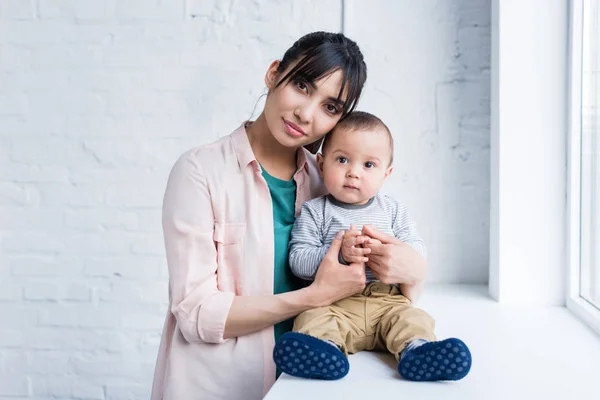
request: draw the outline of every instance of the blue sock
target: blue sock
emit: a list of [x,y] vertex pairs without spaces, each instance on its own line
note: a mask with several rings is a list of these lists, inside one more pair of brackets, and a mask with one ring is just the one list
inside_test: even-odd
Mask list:
[[428,341],[424,339],[415,339],[408,343],[404,350],[402,352],[400,356],[401,358],[410,351],[413,350],[422,345],[429,342],[430,341]]
[[347,357],[338,347],[335,343],[323,340],[307,335],[296,332],[287,332],[277,342],[273,351],[273,358],[276,365],[284,372],[293,376],[314,379],[336,380],[344,377],[349,372],[349,363]]
[[403,378],[413,381],[428,381],[459,380],[465,377],[469,372],[471,367],[472,361],[471,353],[465,343],[458,339],[454,338],[450,338],[442,341],[429,342],[422,340],[411,341],[400,355],[400,361],[398,365],[398,371]]

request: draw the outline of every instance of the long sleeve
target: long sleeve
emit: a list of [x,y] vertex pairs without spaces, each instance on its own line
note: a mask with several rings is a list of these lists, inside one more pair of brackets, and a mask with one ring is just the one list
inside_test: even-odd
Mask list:
[[307,280],[313,280],[319,266],[329,247],[329,243],[323,244],[322,221],[322,213],[309,205],[314,202],[310,202],[303,205],[299,214],[295,221],[291,232],[289,262],[292,272],[298,277]]
[[411,220],[411,219],[406,206],[402,203],[396,201],[396,207],[397,205],[392,228],[396,238],[404,242],[412,247],[424,257],[427,257],[427,250],[423,240],[417,231],[415,222]]
[[170,174],[164,198],[162,220],[170,282],[171,310],[183,335],[188,342],[220,343],[225,341],[223,336],[226,319],[234,297],[234,293],[219,291],[217,287],[217,252],[214,240],[214,220],[211,200],[204,175],[193,153],[187,152],[176,162]]

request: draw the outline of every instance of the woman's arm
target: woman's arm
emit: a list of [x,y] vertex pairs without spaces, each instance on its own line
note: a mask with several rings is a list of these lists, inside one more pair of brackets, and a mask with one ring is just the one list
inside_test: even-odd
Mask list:
[[297,291],[277,295],[236,297],[233,292],[220,291],[217,286],[217,250],[214,244],[214,219],[211,200],[204,174],[193,152],[187,152],[176,162],[170,174],[163,202],[163,227],[169,274],[171,310],[185,339],[192,343],[222,343],[228,338],[251,333],[287,319],[309,308],[326,305],[360,291],[365,285],[364,269],[357,265],[345,266],[338,263],[338,256],[341,240],[337,238],[331,245],[335,248],[326,254],[311,286]]
[[392,236],[386,234],[371,226],[366,225],[363,229],[363,234],[367,235],[372,238],[362,245],[371,249],[371,253],[368,255],[370,268],[380,281],[390,284],[399,284],[402,293],[412,301],[416,301],[423,291],[423,284],[426,277],[428,268],[427,261],[414,247]]
[[353,264],[346,266],[339,263],[338,259],[341,243],[342,234],[341,231],[331,244],[317,271],[314,282],[308,287],[294,291],[276,295],[256,296],[238,296],[234,298],[225,326],[225,337],[227,338],[245,335],[276,324],[311,308],[326,306],[338,300],[352,295],[364,289],[366,279],[364,267],[358,264]]
[[411,246],[414,250],[412,253],[412,263],[417,274],[413,283],[400,283],[400,289],[404,296],[414,303],[419,299],[424,289],[424,283],[428,270],[428,264],[426,259],[427,251],[424,241],[417,231],[415,222],[411,218],[405,205],[396,202],[396,215],[393,223],[393,227],[395,237],[404,243]]
[[399,284],[400,290],[402,294],[406,297],[413,303],[414,303],[419,299],[423,292],[424,288],[424,281],[420,281],[413,284]]
[[211,199],[203,172],[193,152],[187,152],[179,158],[171,170],[164,195],[162,221],[169,275],[171,310],[184,337],[189,342],[219,343],[224,341],[223,332],[228,311],[233,301],[234,293],[219,291],[217,287],[217,252],[214,241],[214,219]]

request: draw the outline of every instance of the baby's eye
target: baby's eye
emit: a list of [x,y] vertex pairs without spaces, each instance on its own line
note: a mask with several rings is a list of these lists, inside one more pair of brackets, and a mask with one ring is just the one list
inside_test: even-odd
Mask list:
[[341,156],[337,158],[337,160],[339,163],[346,164],[348,161],[348,159],[344,157],[341,157]]
[[369,162],[365,162],[364,165],[365,167],[371,169],[369,168],[374,168],[375,166],[376,165],[372,162],[368,161]]

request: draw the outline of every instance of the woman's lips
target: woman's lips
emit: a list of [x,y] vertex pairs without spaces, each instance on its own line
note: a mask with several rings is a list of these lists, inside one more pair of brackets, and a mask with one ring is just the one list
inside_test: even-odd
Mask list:
[[300,137],[305,135],[305,133],[301,128],[294,124],[284,119],[284,124],[288,133],[293,136],[296,137]]

